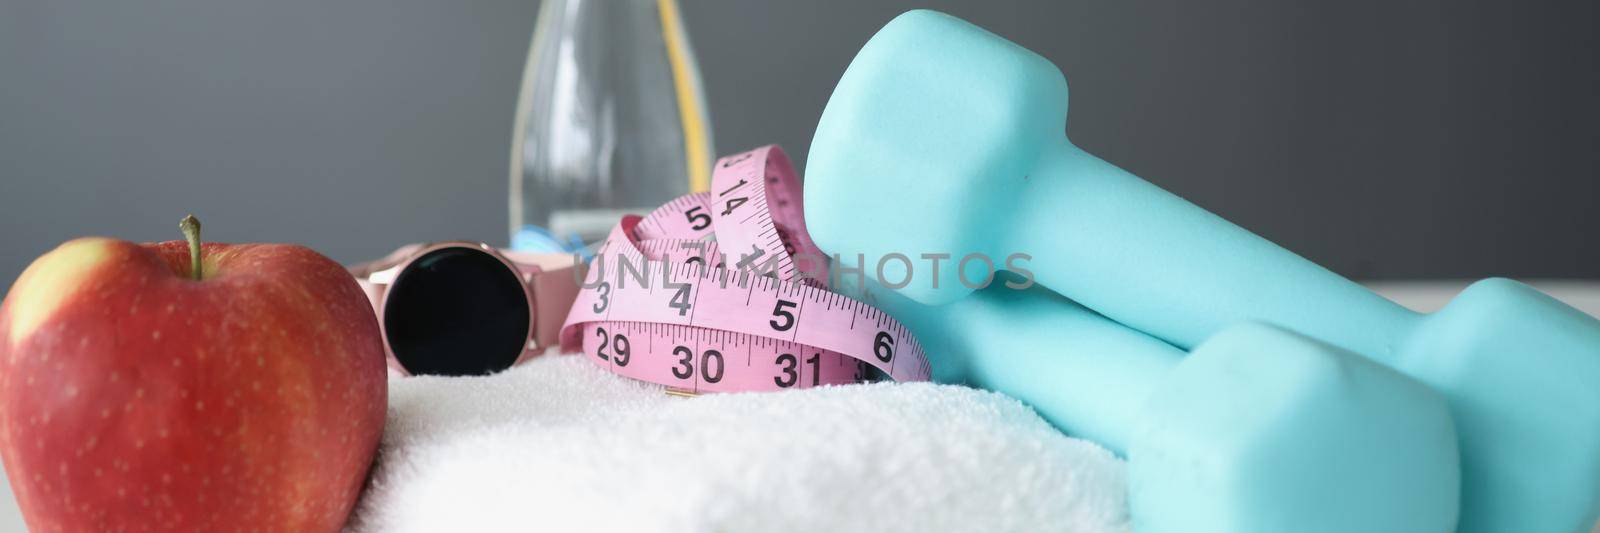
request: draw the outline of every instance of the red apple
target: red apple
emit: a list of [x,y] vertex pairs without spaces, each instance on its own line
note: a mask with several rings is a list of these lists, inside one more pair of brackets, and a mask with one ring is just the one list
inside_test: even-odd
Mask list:
[[[383,346],[375,316],[361,289],[341,265],[305,247],[277,244],[199,244],[197,221],[185,241],[139,244],[103,238],[74,239],[39,258],[16,280],[0,307],[0,454],[27,524],[35,531],[159,530],[220,531],[337,531],[352,509],[375,453],[386,414],[386,373]],[[192,264],[191,243],[201,256]]]

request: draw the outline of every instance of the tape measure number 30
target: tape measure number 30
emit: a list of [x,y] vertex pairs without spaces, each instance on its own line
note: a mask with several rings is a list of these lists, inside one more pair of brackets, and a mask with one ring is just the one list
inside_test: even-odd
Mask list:
[[580,350],[588,359],[617,374],[694,393],[774,390],[860,382],[867,378],[867,365],[898,381],[927,381],[931,372],[920,344],[903,325],[874,307],[827,289],[827,262],[805,231],[799,181],[786,155],[774,145],[719,159],[714,167],[711,191],[684,195],[644,216],[625,216],[595,254],[560,334],[563,351]]

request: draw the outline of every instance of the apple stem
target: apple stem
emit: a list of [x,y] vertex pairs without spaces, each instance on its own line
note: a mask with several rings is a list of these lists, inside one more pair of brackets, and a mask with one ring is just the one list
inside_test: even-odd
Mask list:
[[179,227],[188,242],[191,259],[191,274],[193,279],[199,282],[202,278],[202,258],[200,234],[201,228],[200,221],[190,213],[180,221]]

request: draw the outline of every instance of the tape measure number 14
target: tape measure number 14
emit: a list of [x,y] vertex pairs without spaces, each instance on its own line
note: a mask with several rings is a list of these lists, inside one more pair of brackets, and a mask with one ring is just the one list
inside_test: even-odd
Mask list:
[[806,234],[799,182],[786,155],[774,145],[719,159],[714,166],[711,191],[684,195],[642,217],[625,216],[595,254],[560,335],[563,351],[580,350],[588,359],[617,374],[693,393],[774,390],[860,382],[867,378],[867,365],[898,381],[927,381],[931,372],[921,346],[904,326],[878,309],[827,289],[827,260]]

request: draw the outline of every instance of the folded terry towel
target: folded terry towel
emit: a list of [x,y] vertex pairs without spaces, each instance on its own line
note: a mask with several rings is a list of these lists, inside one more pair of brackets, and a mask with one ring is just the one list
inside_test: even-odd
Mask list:
[[784,392],[670,397],[659,388],[612,375],[575,356],[546,355],[498,375],[479,378],[400,378],[391,380],[389,417],[378,465],[351,526],[358,531],[627,531],[631,532],[782,531],[930,532],[935,531],[1127,531],[1124,463],[1093,443],[1063,436],[1018,402],[998,394],[949,385],[880,383]]

